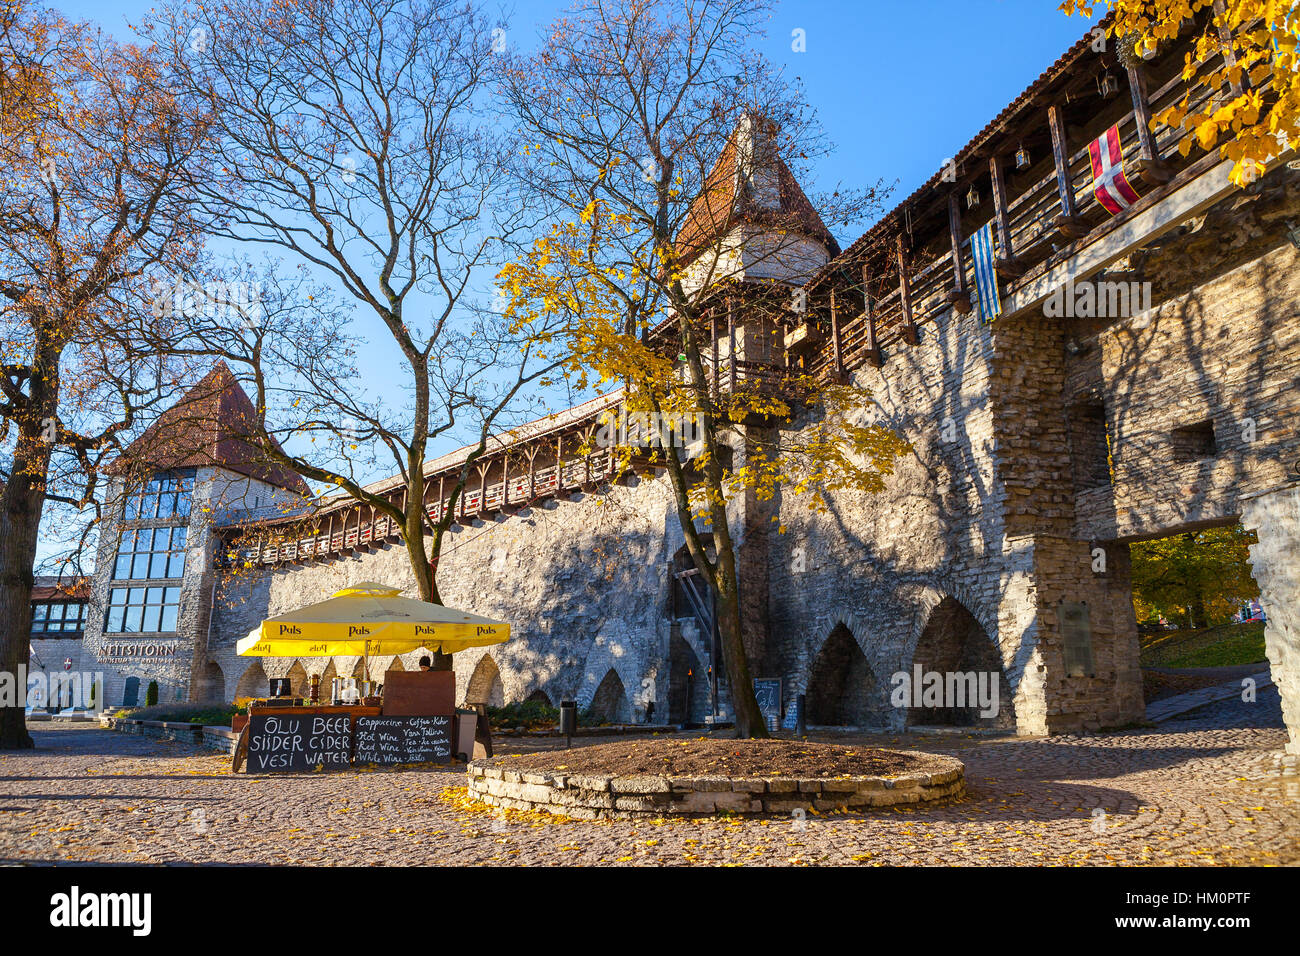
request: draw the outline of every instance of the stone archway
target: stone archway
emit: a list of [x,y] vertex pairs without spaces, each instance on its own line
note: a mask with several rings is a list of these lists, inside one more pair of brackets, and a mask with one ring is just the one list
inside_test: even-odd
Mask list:
[[[908,725],[979,727],[1014,729],[1016,725],[1011,690],[998,649],[974,615],[957,599],[949,596],[943,598],[932,610],[918,640],[908,672],[907,721]],[[996,714],[983,715],[983,711],[991,709],[996,698]]]
[[612,723],[630,723],[632,719],[631,708],[623,682],[616,670],[611,668],[597,687],[588,710],[593,718],[598,721]]
[[235,698],[256,698],[265,697],[269,691],[269,679],[260,661],[254,661],[246,670],[237,682],[234,695]]
[[225,703],[225,678],[220,666],[212,661],[208,661],[193,683],[192,698],[195,702],[204,703]]
[[539,703],[544,705],[549,708],[554,708],[554,705],[549,696],[544,690],[536,689],[529,694],[525,699],[525,703]]
[[291,696],[306,699],[310,696],[310,680],[307,672],[301,661],[295,661],[285,676],[290,680]]
[[670,636],[669,656],[668,723],[686,725],[702,719],[709,709],[707,675],[690,643],[674,628]]
[[468,704],[484,703],[492,707],[500,707],[505,705],[504,687],[498,666],[490,655],[485,654],[479,661],[471,675],[466,689],[465,700]]
[[323,701],[327,703],[332,699],[333,687],[333,680],[339,676],[333,658],[330,658],[321,674],[320,681],[320,695]]
[[876,677],[853,635],[845,624],[839,623],[833,629],[822,646],[811,668],[806,691],[807,724],[827,726],[865,726],[882,724],[882,718],[873,705],[876,697]]

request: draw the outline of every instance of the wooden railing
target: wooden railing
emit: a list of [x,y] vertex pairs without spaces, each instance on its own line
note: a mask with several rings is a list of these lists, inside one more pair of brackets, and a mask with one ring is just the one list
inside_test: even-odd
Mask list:
[[[1047,162],[1041,175],[1008,197],[1007,216],[1012,252],[1028,268],[1087,244],[1114,219],[1094,196],[1088,143],[1117,123],[1128,176],[1144,197],[1163,187],[1140,181],[1135,165],[1141,150],[1137,115],[1127,80],[1121,79],[1121,88],[1109,105],[1101,106],[1079,140],[1068,143],[1068,174],[1075,216],[1087,233],[1079,237],[1064,236],[1058,229],[1058,220],[1065,213],[1055,162]],[[911,312],[909,324],[899,287],[872,296],[872,316],[867,315],[860,287],[838,288],[839,366],[847,372],[877,358],[877,347],[909,339],[909,329],[933,320],[950,307],[950,294],[957,285],[950,242],[943,251],[907,263]],[[1172,189],[1178,185],[1177,176],[1191,168],[1204,151],[1194,144],[1186,158],[1180,151],[1185,131],[1161,125],[1151,133],[1153,159],[1169,171]],[[826,381],[837,374],[834,338],[829,310],[824,300],[809,314],[818,334],[816,345],[806,351],[806,370]],[[969,236],[995,216],[994,202],[984,189],[978,209],[986,213],[975,227],[966,222],[961,243],[965,282],[973,308],[977,308]],[[1147,91],[1146,108],[1151,115],[1183,99],[1191,84],[1176,70],[1170,79]],[[1217,94],[1200,86],[1193,90],[1189,112],[1201,108]],[[1003,299],[1014,293],[1018,279],[1004,276]],[[1217,57],[1201,65],[1199,75],[1204,75],[1218,66]],[[964,216],[973,217],[962,196],[959,201]],[[1047,111],[1043,106],[1043,127],[1048,127]]]

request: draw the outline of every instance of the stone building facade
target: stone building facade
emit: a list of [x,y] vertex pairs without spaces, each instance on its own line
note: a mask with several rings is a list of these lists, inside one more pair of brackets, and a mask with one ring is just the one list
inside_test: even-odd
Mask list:
[[[1131,542],[1241,521],[1260,536],[1251,561],[1268,616],[1268,651],[1294,741],[1300,741],[1300,631],[1293,608],[1300,593],[1300,443],[1300,170],[1282,156],[1248,189],[1231,185],[1226,162],[1197,154],[1143,186],[1144,199],[1122,215],[1108,219],[1056,153],[1031,140],[1040,156],[1013,186],[1010,206],[1062,181],[1059,236],[1024,214],[1007,238],[1031,233],[1035,243],[1005,284],[1002,314],[988,323],[970,305],[969,264],[944,247],[950,223],[956,250],[975,224],[956,201],[969,185],[935,178],[843,252],[817,220],[774,243],[793,249],[781,282],[817,305],[836,276],[856,269],[873,248],[897,249],[900,291],[883,297],[899,318],[875,331],[870,291],[845,327],[831,305],[807,367],[846,376],[873,395],[861,416],[893,427],[912,444],[879,494],[833,493],[823,514],[788,494],[764,503],[742,495],[729,512],[739,547],[747,645],[755,678],[780,678],[785,701],[805,693],[811,723],[889,728],[931,723],[1013,728],[1024,735],[1087,731],[1140,721],[1145,713],[1128,561]],[[570,699],[610,720],[701,722],[715,708],[708,691],[712,644],[681,594],[684,542],[663,474],[643,470],[628,482],[567,481],[562,441],[554,455],[556,483],[537,494],[533,458],[503,457],[484,471],[475,509],[461,517],[444,546],[437,577],[446,603],[512,623],[511,642],[456,655],[459,698],[487,702]],[[155,676],[177,695],[220,699],[264,693],[267,677],[287,676],[302,690],[311,676],[361,676],[359,659],[248,660],[235,655],[235,643],[266,618],[364,580],[414,588],[400,541],[358,510],[319,548],[258,552],[251,571],[215,571],[227,526],[248,521],[248,498],[282,509],[301,488],[215,466],[197,469],[174,654],[130,671]],[[1076,95],[1092,54],[1086,37],[957,156],[959,168],[992,168],[972,189],[1007,189],[997,157],[1017,151],[1010,121],[1073,89],[1077,126],[1064,122],[1076,147],[1114,123],[1129,123],[1124,155],[1157,149],[1133,168],[1178,162],[1176,139],[1146,145],[1131,124],[1146,109],[1144,84],[1133,83],[1133,103],[1102,102],[1087,116]],[[996,708],[897,701],[898,675],[972,673],[991,678]],[[1063,287],[1136,281],[1143,293],[1117,314],[1079,313],[1047,304]],[[724,360],[746,360],[747,342],[771,348],[769,329],[756,336],[741,314],[718,346]],[[807,225],[806,198],[778,177],[758,193]],[[93,592],[107,607],[115,545],[107,533]],[[1181,55],[1173,49],[1148,67],[1156,78],[1176,76]],[[89,625],[86,642],[103,655],[117,638]],[[375,671],[413,667],[420,653],[371,663]],[[615,398],[569,416],[591,426]],[[489,508],[488,482],[505,489]],[[726,718],[725,682],[716,708]],[[995,216],[1011,218],[1002,196]]]

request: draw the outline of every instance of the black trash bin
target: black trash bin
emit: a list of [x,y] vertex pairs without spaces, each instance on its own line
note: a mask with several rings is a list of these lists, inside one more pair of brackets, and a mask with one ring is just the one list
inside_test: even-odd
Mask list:
[[566,736],[566,746],[571,746],[571,738],[577,730],[577,708],[576,701],[568,700],[562,700],[559,705],[560,725],[560,732]]

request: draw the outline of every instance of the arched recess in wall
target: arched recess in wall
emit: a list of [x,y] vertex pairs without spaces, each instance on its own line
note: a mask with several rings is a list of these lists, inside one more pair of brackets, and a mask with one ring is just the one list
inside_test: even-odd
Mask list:
[[133,707],[139,705],[140,693],[140,681],[138,677],[132,676],[127,678],[124,684],[122,705],[128,707]]
[[310,683],[309,676],[301,661],[295,661],[286,675],[290,682],[291,693],[293,697],[307,698],[310,694]]
[[668,722],[674,724],[690,724],[700,722],[708,712],[708,678],[699,658],[690,644],[675,625],[670,636],[669,655]]
[[884,723],[883,717],[874,706],[877,699],[876,677],[850,629],[842,622],[835,625],[817,654],[810,671],[806,692],[807,722],[812,725],[831,726],[870,726]]
[[321,674],[320,689],[320,693],[322,700],[327,702],[331,700],[332,690],[332,682],[338,675],[334,660],[331,658]]
[[597,687],[589,708],[590,716],[599,722],[614,723],[630,723],[632,719],[631,708],[623,682],[615,669],[611,668]]
[[197,702],[206,703],[220,703],[225,702],[225,678],[220,666],[209,660],[195,679],[192,692],[192,699]]
[[[933,608],[919,637],[908,672],[911,695],[907,721],[909,725],[1014,728],[1015,718],[1011,691],[998,649],[974,615],[956,598],[947,595]],[[916,668],[919,664],[921,671],[920,700],[916,699]],[[996,697],[996,714],[982,716],[981,711],[991,711]],[[939,675],[926,682],[926,674]]]
[[254,661],[245,671],[237,683],[234,694],[234,698],[265,697],[269,692],[269,679],[260,661]]
[[498,666],[490,654],[485,654],[479,661],[472,673],[466,689],[465,702],[469,704],[483,703],[493,707],[502,707],[505,702],[504,687]]
[[525,703],[540,703],[548,707],[555,707],[548,694],[544,690],[536,689],[529,694],[525,699]]

